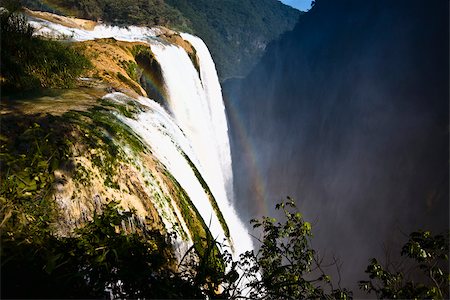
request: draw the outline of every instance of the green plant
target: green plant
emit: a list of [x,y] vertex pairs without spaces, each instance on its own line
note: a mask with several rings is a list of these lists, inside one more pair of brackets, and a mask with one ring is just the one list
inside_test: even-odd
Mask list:
[[283,211],[284,222],[278,222],[275,218],[265,217],[259,220],[251,220],[254,228],[260,228],[262,232],[262,238],[258,239],[260,248],[257,252],[249,251],[241,255],[239,262],[232,262],[232,269],[234,273],[228,273],[235,278],[237,273],[242,273],[241,277],[229,285],[227,292],[235,298],[256,299],[308,299],[312,298],[323,299],[352,299],[352,292],[333,283],[331,277],[325,273],[321,265],[321,261],[311,245],[311,224],[303,220],[302,215],[295,210],[295,205],[291,198],[276,205],[276,209]]
[[1,12],[0,17],[1,32],[0,36],[1,42],[1,82],[2,92],[43,88],[65,88],[75,86],[77,78],[86,70],[92,67],[90,61],[84,56],[71,44],[64,44],[60,42],[51,40],[46,40],[33,36],[34,30],[27,22],[26,18],[17,10],[21,7],[16,3],[16,5],[6,5],[9,9]]
[[60,133],[65,131],[65,124],[58,124],[58,129],[54,126],[57,122],[57,118],[49,117],[42,119],[30,117],[2,117],[2,143],[0,147],[0,199],[2,206],[0,215],[2,234],[10,235],[14,233],[20,235],[27,233],[33,238],[33,234],[42,231],[51,231],[51,225],[55,217],[54,202],[51,198],[52,192],[52,186],[55,180],[54,171],[62,166],[70,168],[70,164],[67,160],[68,148],[66,136]]
[[163,235],[157,231],[150,231],[139,225],[135,231],[124,225],[131,221],[136,223],[136,218],[132,211],[124,211],[113,201],[102,206],[102,213],[94,215],[92,220],[76,231],[72,237],[57,237],[48,232],[34,232],[41,238],[30,240],[26,237],[4,238],[2,245],[2,267],[3,295],[7,297],[84,298],[96,298],[101,297],[126,298],[179,296],[180,291],[192,297],[198,297],[201,293],[172,271],[171,263],[173,259],[170,244],[170,235]]
[[390,266],[384,266],[379,263],[377,259],[372,258],[369,265],[366,270],[371,280],[359,282],[360,288],[369,293],[374,292],[378,298],[385,299],[448,299],[450,279],[448,269],[449,233],[436,235],[434,236],[428,231],[418,231],[410,234],[408,242],[402,248],[401,255],[406,256],[409,260],[409,271],[399,268],[395,268],[391,270]]

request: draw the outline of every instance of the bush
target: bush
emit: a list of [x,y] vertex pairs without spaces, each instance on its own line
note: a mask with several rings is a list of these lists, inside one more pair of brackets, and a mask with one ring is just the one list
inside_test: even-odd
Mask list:
[[94,215],[94,218],[83,227],[77,230],[74,237],[57,237],[45,232],[40,234],[40,238],[14,235],[2,236],[2,296],[8,298],[102,298],[106,297],[119,298],[166,297],[187,295],[191,297],[199,297],[201,293],[174,273],[169,266],[172,262],[170,240],[156,231],[149,231],[143,228],[136,232],[127,232],[123,226],[123,222],[127,223],[133,216],[132,212],[121,210],[116,202],[111,202],[102,208],[103,213]]
[[366,270],[370,277],[370,281],[359,281],[360,288],[369,293],[374,292],[378,298],[385,299],[449,299],[449,288],[450,282],[448,261],[449,245],[449,233],[443,234],[439,234],[434,236],[428,231],[418,231],[410,234],[408,242],[402,248],[401,255],[408,259],[398,265],[408,266],[409,271],[396,267],[393,263],[386,266],[381,265],[376,258],[372,258],[370,263]]
[[[259,220],[251,220],[254,228],[262,228],[262,238],[258,239],[260,248],[257,252],[251,251],[242,254],[239,261],[233,263],[234,271],[241,274],[241,278],[231,284],[231,295],[242,294],[247,299],[352,299],[352,292],[333,283],[331,277],[325,273],[321,264],[322,260],[311,246],[311,224],[305,221],[300,213],[296,211],[294,202],[288,197],[288,201],[277,204],[275,209],[283,211],[284,222],[279,222],[275,218],[265,217]],[[242,287],[236,286],[240,282],[247,283]]]
[[[50,40],[46,40],[33,36],[34,30],[27,22],[26,18],[16,11],[10,10],[5,10],[1,12],[0,20],[1,24],[1,85],[3,92],[13,90],[26,90],[42,88],[67,88],[75,86],[77,78],[82,75],[85,70],[91,67],[90,61],[76,50],[72,44]],[[17,9],[13,5],[11,9]]]

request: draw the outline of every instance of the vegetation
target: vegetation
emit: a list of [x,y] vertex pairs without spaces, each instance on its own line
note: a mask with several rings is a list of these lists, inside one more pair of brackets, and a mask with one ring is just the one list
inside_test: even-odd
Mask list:
[[[60,117],[45,115],[3,117],[0,150],[0,217],[2,284],[2,297],[7,298],[101,298],[161,298],[297,299],[301,298],[352,299],[352,292],[340,286],[324,271],[320,258],[311,245],[311,224],[304,220],[291,199],[275,206],[285,214],[282,222],[270,217],[250,221],[255,229],[261,232],[257,251],[248,251],[235,260],[225,247],[214,239],[184,190],[168,172],[165,176],[173,182],[173,191],[195,242],[176,267],[172,244],[172,235],[142,226],[125,226],[137,220],[133,211],[124,211],[116,201],[110,201],[99,210],[95,210],[91,219],[67,236],[55,234],[59,214],[52,193],[56,183],[55,170],[66,170],[84,184],[89,185],[89,170],[71,160],[75,138],[89,150],[94,150],[89,157],[93,165],[103,171],[104,185],[114,189],[120,189],[115,176],[121,154],[120,143],[125,143],[136,153],[146,152],[146,148],[136,136],[109,111],[113,110],[131,119],[144,108],[133,102],[118,104],[108,100],[99,100],[100,105],[83,112],[69,112]],[[254,62],[255,57],[268,41],[293,24],[297,12],[278,6],[285,14],[282,18],[271,10],[274,1],[260,0],[257,5],[251,0],[238,2],[167,0],[135,0],[127,3],[116,0],[48,1],[28,0],[28,4],[74,12],[79,16],[123,24],[165,25],[194,31],[203,36],[218,60],[222,76],[241,74]],[[19,6],[16,1],[1,1],[7,10],[1,11],[1,85],[3,90],[71,87],[91,63],[72,45],[33,37],[33,30],[22,16],[16,13]],[[360,282],[360,288],[381,298],[449,298],[449,280],[448,267],[449,233],[433,236],[429,231],[419,231],[411,234],[401,253],[407,262],[383,265],[373,258],[366,270],[370,279]],[[132,50],[137,62],[123,61],[123,66],[130,78],[137,82],[146,70],[161,77],[161,70],[148,47],[137,46]],[[229,231],[210,190],[190,160],[194,172],[209,197],[227,236]],[[131,85],[128,78],[117,72],[118,78]],[[244,44],[246,40],[256,41],[254,45]],[[242,57],[236,69],[231,68]],[[190,57],[196,63],[195,52]]]
[[24,5],[32,9],[43,10],[61,14],[96,20],[122,25],[162,25],[174,29],[193,33],[203,38],[210,50],[218,67],[219,77],[223,80],[229,77],[241,76],[246,75],[262,55],[267,44],[285,32],[291,30],[296,23],[300,14],[298,11],[275,0],[228,0],[224,1],[214,0],[198,0],[194,1],[182,0],[134,0],[128,1],[112,0],[23,0]]
[[[96,128],[108,128],[119,135],[126,134],[123,129],[110,127],[104,116],[94,115],[103,111],[99,106],[88,113],[73,112],[64,117],[80,121],[65,124],[59,118],[48,116],[40,120],[27,118],[16,120],[17,126],[7,126],[2,137],[2,149],[1,226],[2,296],[8,298],[14,297],[27,298],[33,297],[56,298],[187,298],[268,299],[296,299],[303,298],[352,299],[352,292],[341,287],[325,273],[320,258],[311,246],[311,225],[296,211],[294,202],[290,199],[275,206],[284,213],[284,221],[280,222],[270,217],[250,221],[255,229],[261,230],[258,251],[247,251],[235,262],[229,252],[209,234],[198,236],[192,248],[186,253],[178,267],[174,265],[175,261],[171,246],[171,235],[149,230],[144,226],[129,227],[124,225],[131,221],[136,224],[133,211],[125,211],[114,201],[108,203],[101,209],[102,213],[95,212],[92,219],[69,236],[62,237],[54,234],[54,222],[58,214],[48,194],[54,179],[52,170],[68,163],[69,140],[67,136],[61,133],[68,132],[81,121],[92,125],[88,140],[95,144],[102,143],[101,129],[96,133],[92,131]],[[431,281],[427,283],[403,282],[403,272],[390,273],[374,260],[367,270],[372,280],[361,282],[361,286],[369,292],[374,291],[380,298],[448,298],[448,235],[433,236],[427,231],[412,234],[402,253],[419,262],[419,270],[430,276]],[[179,190],[183,210],[194,207],[180,187],[176,186]],[[55,132],[56,125],[64,124],[59,132]]]
[[[169,236],[162,236],[159,232],[149,231],[142,227],[135,232],[130,232],[123,227],[123,222],[128,222],[133,212],[121,211],[116,202],[111,202],[102,209],[104,213],[94,215],[93,220],[75,232],[74,237],[57,237],[45,231],[33,230],[36,234],[19,236],[7,229],[7,236],[2,230],[2,274],[7,275],[2,277],[2,296],[8,298],[14,297],[27,298],[129,298],[150,297],[154,298],[179,297],[186,294],[190,297],[198,297],[202,294],[174,271],[171,265],[172,257]],[[39,226],[34,223],[29,223],[28,228]]]
[[[311,245],[311,224],[305,221],[300,213],[295,210],[295,205],[291,198],[276,205],[276,210],[282,210],[285,222],[278,222],[275,218],[265,217],[259,220],[251,220],[254,228],[261,228],[262,236],[259,240],[259,249],[256,253],[252,251],[242,254],[239,261],[233,263],[234,269],[243,275],[230,286],[233,291],[239,291],[243,298],[251,299],[352,299],[352,292],[335,284],[329,275],[325,274],[320,258]],[[246,282],[243,289],[235,285],[241,282]]]
[[[71,111],[60,116],[42,115],[22,116],[10,115],[2,117],[2,142],[0,154],[1,180],[0,196],[1,204],[0,225],[2,237],[2,271],[9,276],[2,284],[9,288],[1,292],[8,297],[96,298],[105,295],[105,288],[111,296],[136,298],[145,295],[153,297],[177,297],[188,296],[197,298],[201,293],[191,286],[184,287],[186,279],[175,271],[173,255],[171,251],[170,236],[140,226],[138,233],[119,228],[123,221],[135,223],[136,218],[131,212],[125,213],[114,203],[97,211],[104,211],[102,215],[94,214],[94,219],[68,237],[56,235],[60,211],[56,206],[53,193],[58,180],[54,171],[63,170],[76,181],[74,187],[79,188],[78,182],[88,186],[93,178],[91,172],[72,159],[75,151],[81,156],[89,157],[93,165],[99,170],[105,186],[119,190],[116,174],[124,154],[118,146],[123,143],[137,155],[147,151],[138,138],[112,114],[111,109],[132,118],[140,107],[134,102],[120,104],[106,100],[100,100],[101,106],[96,106],[87,111]],[[192,255],[200,256],[205,259],[197,260],[202,270],[219,274],[224,272],[224,263],[218,258],[219,251],[206,225],[182,188],[169,174],[179,203],[195,241]],[[203,276],[201,272],[196,272],[195,281],[198,285],[212,276]],[[149,263],[140,269],[128,263],[129,259]],[[152,280],[158,282],[158,289],[148,283]],[[59,285],[56,289],[49,291],[52,285]],[[137,281],[133,274],[140,277],[142,281]],[[124,277],[118,286],[118,277]],[[23,271],[30,277],[20,276]],[[162,284],[166,279],[169,286]],[[173,285],[184,288],[177,289]]]
[[208,197],[210,203],[216,215],[217,216],[222,228],[224,231],[226,237],[230,237],[230,232],[228,226],[222,213],[209,187],[198,170],[194,164],[187,155],[183,152],[183,156],[186,160],[193,171],[197,179],[200,183],[205,192]]
[[177,29],[189,30],[188,21],[179,11],[166,3],[162,0],[134,0],[130,1],[114,0],[66,0],[62,1],[58,0],[22,0],[24,5],[33,9],[41,9],[56,13],[94,20],[101,20],[108,23],[113,23],[119,25],[149,25],[147,26],[161,25]]
[[300,15],[298,11],[279,2],[271,0],[242,0],[238,1],[234,0],[198,0],[194,1],[184,0],[165,0],[171,5],[179,10],[190,21],[193,31],[204,40],[211,52],[218,69],[220,79],[224,80],[230,77],[245,76],[257,62],[262,55],[267,44],[277,38],[283,33],[292,29],[295,25]]
[[[14,123],[8,122],[8,118],[2,118],[2,128],[0,152],[1,187],[0,191],[2,242],[5,236],[13,240],[18,236],[28,235],[31,242],[38,238],[40,234],[47,234],[51,232],[50,224],[56,217],[54,202],[50,197],[54,180],[54,171],[64,166],[69,167],[67,163],[68,145],[65,138],[57,132],[52,125],[56,120],[51,116],[44,122],[35,122],[29,118],[14,118]],[[59,128],[63,130],[65,124],[60,124]],[[29,227],[30,223],[34,226]]]
[[411,232],[408,242],[402,248],[401,254],[409,259],[396,264],[392,263],[382,266],[374,257],[366,271],[370,277],[370,281],[360,281],[359,283],[361,288],[369,293],[374,292],[378,298],[385,299],[448,299],[450,280],[448,269],[449,241],[449,233],[436,235],[434,236],[428,231]]
[[18,13],[19,5],[17,1],[1,1],[1,5],[7,9],[2,11],[0,15],[1,35],[1,87],[3,92],[13,90],[25,90],[41,88],[60,88],[73,87],[78,77],[87,69],[91,66],[89,60],[78,52],[74,45],[61,43],[56,41],[46,40],[33,36],[34,30],[26,21],[25,17]]
[[[270,299],[328,298],[347,299],[352,297],[351,291],[341,287],[326,273],[316,252],[311,246],[311,224],[303,220],[302,215],[297,212],[291,199],[275,206],[285,214],[283,223],[269,217],[251,221],[254,227],[261,232],[256,251],[248,251],[235,260],[219,241],[215,241],[187,195],[178,183],[172,178],[179,207],[185,217],[194,239],[194,244],[177,267],[171,247],[172,235],[141,226],[133,212],[122,210],[114,200],[93,214],[93,218],[68,236],[55,235],[59,214],[52,196],[55,179],[54,170],[65,169],[89,185],[89,172],[70,160],[75,135],[90,149],[99,149],[91,161],[105,172],[105,186],[116,187],[115,172],[119,148],[112,140],[125,141],[134,152],[146,151],[140,141],[115,120],[109,109],[133,117],[138,108],[129,103],[122,105],[103,100],[102,105],[85,112],[69,112],[60,117],[52,116],[3,117],[0,156],[1,181],[0,194],[1,208],[0,212],[2,279],[2,296],[26,298],[97,298],[101,297],[140,298],[144,297],[187,298]],[[374,258],[366,270],[371,280],[359,282],[362,289],[381,298],[425,298],[448,299],[448,234],[434,236],[427,232],[416,232],[411,235],[401,253],[409,259],[415,260],[416,264],[403,264],[407,269],[399,269],[398,265],[389,264],[384,267]],[[123,226],[131,221],[135,226]]]

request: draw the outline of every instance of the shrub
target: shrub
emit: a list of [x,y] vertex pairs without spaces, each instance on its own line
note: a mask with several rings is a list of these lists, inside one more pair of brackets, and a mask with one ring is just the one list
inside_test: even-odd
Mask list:
[[[70,43],[64,43],[52,40],[46,40],[33,36],[34,30],[27,22],[26,18],[15,10],[5,10],[1,12],[0,20],[1,24],[1,86],[3,91],[26,90],[41,88],[66,88],[75,86],[77,78],[82,75],[84,71],[92,66],[89,60],[84,56]],[[17,9],[13,5],[10,9]]]
[[400,268],[391,263],[385,266],[379,263],[377,259],[372,258],[369,265],[366,270],[371,280],[359,282],[360,288],[369,293],[374,292],[378,298],[385,299],[449,299],[449,291],[450,279],[448,269],[449,233],[443,234],[439,234],[434,236],[428,231],[418,231],[410,234],[408,242],[402,248],[401,255],[408,258],[399,265],[408,266],[409,271]]

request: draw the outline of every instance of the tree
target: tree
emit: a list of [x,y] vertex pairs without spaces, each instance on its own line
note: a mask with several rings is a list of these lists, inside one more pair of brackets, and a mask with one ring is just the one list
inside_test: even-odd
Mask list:
[[[28,236],[23,232],[16,233],[8,228],[2,228],[2,243],[1,247],[2,267],[2,297],[7,298],[155,298],[198,298],[203,296],[201,290],[183,278],[174,270],[170,235],[163,235],[157,231],[149,231],[144,227],[138,228],[135,232],[123,225],[133,220],[134,212],[122,210],[113,200],[104,206],[101,214],[95,214],[92,220],[79,229],[70,237],[57,237],[47,231],[32,230],[34,236]],[[35,227],[33,223],[28,227]]]
[[[95,212],[93,219],[75,231],[72,236],[60,237],[53,235],[49,227],[51,219],[46,219],[21,225],[12,218],[4,218],[0,225],[1,231],[2,296],[6,298],[105,298],[185,298],[236,299],[352,299],[352,292],[335,283],[325,272],[320,258],[311,245],[311,224],[305,221],[300,213],[296,211],[294,202],[289,198],[284,202],[277,204],[275,209],[283,211],[284,222],[268,217],[251,221],[255,229],[261,229],[258,251],[248,251],[235,260],[227,249],[208,235],[202,243],[205,250],[202,256],[195,252],[194,245],[176,267],[171,245],[171,235],[149,230],[142,226],[123,226],[132,222],[136,225],[134,211],[124,211],[114,200],[103,206],[100,213]],[[432,236],[429,231],[413,232],[402,250],[402,254],[417,263],[414,267],[423,274],[420,281],[413,281],[407,278],[407,272],[401,270],[394,272],[380,265],[376,259],[372,260],[366,271],[370,277],[370,281],[361,281],[359,286],[368,292],[374,292],[378,298],[448,298],[448,252],[449,234]],[[48,203],[43,209],[52,210]]]
[[450,279],[448,270],[449,232],[433,236],[429,231],[418,231],[410,234],[408,242],[402,248],[401,255],[407,258],[410,261],[404,261],[401,265],[407,265],[409,270],[390,265],[384,266],[379,263],[377,259],[372,258],[369,265],[366,270],[371,280],[359,282],[360,288],[369,293],[374,292],[378,298],[385,299],[448,299]]
[[113,201],[103,206],[100,213],[95,213],[92,220],[74,232],[73,236],[61,237],[53,235],[51,231],[38,229],[48,227],[50,221],[26,224],[29,230],[17,230],[11,219],[3,223],[1,252],[2,260],[2,296],[26,298],[32,297],[55,298],[97,298],[101,297],[122,298],[181,298],[262,299],[337,298],[342,299],[351,298],[351,293],[344,289],[334,288],[330,277],[324,273],[315,252],[310,246],[311,226],[298,212],[293,212],[294,204],[291,200],[277,205],[285,214],[286,222],[276,222],[274,218],[265,217],[261,220],[251,220],[255,228],[262,227],[263,231],[260,250],[256,254],[252,251],[242,254],[238,261],[233,261],[230,252],[210,236],[206,236],[206,245],[203,255],[188,251],[177,268],[174,264],[174,259],[170,244],[170,236],[138,226],[133,230],[123,225],[133,221],[134,215],[133,211],[124,211]]
[[241,255],[240,260],[232,264],[235,272],[242,274],[240,278],[232,284],[233,293],[228,292],[238,299],[301,299],[310,298],[333,299],[347,299],[352,298],[352,293],[346,289],[334,284],[330,276],[324,273],[321,259],[311,245],[311,224],[305,221],[300,213],[295,210],[295,204],[289,197],[287,201],[276,204],[276,209],[284,212],[285,222],[279,222],[274,218],[264,217],[260,220],[252,219],[253,228],[262,228],[262,238],[258,240],[261,246],[257,252],[249,251]]

